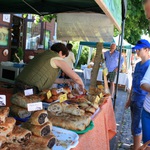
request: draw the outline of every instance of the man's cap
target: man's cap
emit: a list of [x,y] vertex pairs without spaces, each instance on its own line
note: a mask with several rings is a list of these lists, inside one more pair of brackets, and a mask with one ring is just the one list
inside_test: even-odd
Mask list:
[[139,40],[136,44],[135,47],[132,48],[132,51],[134,49],[135,50],[139,50],[143,48],[150,48],[150,44],[147,40],[143,39]]

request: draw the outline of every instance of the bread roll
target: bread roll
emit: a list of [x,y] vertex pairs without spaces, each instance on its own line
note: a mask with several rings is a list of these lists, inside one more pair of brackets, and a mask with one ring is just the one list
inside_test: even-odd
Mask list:
[[48,121],[48,117],[47,119],[48,115],[48,114],[46,110],[38,110],[40,111],[35,111],[31,116],[29,122],[34,125],[42,125]]
[[22,144],[16,143],[4,143],[3,145],[2,143],[1,150],[23,150],[22,146],[20,145]]
[[0,149],[2,145],[3,144],[7,141],[6,137],[2,136],[0,136]]
[[58,95],[57,90],[57,88],[52,88],[51,91],[52,95],[55,95],[53,96]]
[[14,142],[19,143],[23,143],[29,140],[32,134],[31,131],[28,130],[18,126],[15,126],[12,132],[9,136],[9,142],[13,143]]
[[47,147],[45,147],[39,143],[36,143],[32,141],[28,141],[25,145],[22,146],[22,150],[52,150]]
[[50,134],[50,135],[42,137],[37,136],[33,135],[31,138],[31,142],[32,141],[36,143],[40,143],[39,144],[45,147],[51,148],[55,145],[56,141],[56,139],[54,135],[52,134]]
[[20,107],[16,105],[11,105],[10,110],[11,115],[15,117],[24,118],[31,116],[31,112],[30,112],[25,108]]
[[0,136],[4,136],[5,137],[12,132],[13,129],[16,122],[16,120],[15,119],[11,117],[7,117],[5,121],[5,123],[0,124]]
[[0,124],[3,123],[5,123],[5,120],[9,113],[9,107],[0,107]]
[[27,108],[27,104],[29,103],[40,102],[42,101],[39,96],[36,95],[26,96],[22,93],[18,93],[14,94],[11,98],[11,103],[24,108]]
[[49,121],[44,124],[42,125],[33,125],[29,123],[31,122],[22,123],[22,127],[27,129],[31,131],[33,134],[33,135],[40,136],[46,136],[50,134],[52,130],[52,123]]
[[91,118],[90,116],[77,116],[69,115],[68,113],[68,115],[64,117],[60,116],[62,117],[58,116],[53,116],[49,117],[50,121],[54,124],[53,125],[61,127],[66,129],[73,130],[83,130],[90,124]]
[[81,109],[76,105],[64,103],[58,103],[60,102],[52,104],[48,107],[48,110],[51,114],[56,115],[62,113],[67,113],[79,116],[84,115],[85,111],[84,113],[84,110]]

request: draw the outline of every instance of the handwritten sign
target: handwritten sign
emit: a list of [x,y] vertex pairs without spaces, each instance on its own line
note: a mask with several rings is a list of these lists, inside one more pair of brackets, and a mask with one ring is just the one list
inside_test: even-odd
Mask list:
[[59,98],[60,102],[63,102],[67,100],[67,94],[63,94],[59,96]]
[[26,96],[33,95],[33,89],[28,89],[24,90],[24,95]]
[[27,106],[28,111],[33,111],[42,110],[43,108],[42,102],[38,102],[34,103],[28,103]]
[[49,99],[52,95],[51,91],[49,90],[47,93],[47,99]]
[[0,106],[5,106],[6,104],[6,95],[0,95]]
[[57,94],[58,94],[65,91],[63,90],[65,89],[61,88],[56,90]]

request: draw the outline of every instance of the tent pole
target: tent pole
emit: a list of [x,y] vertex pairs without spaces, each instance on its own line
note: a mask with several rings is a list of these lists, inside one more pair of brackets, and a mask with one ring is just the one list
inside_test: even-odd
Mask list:
[[122,22],[121,29],[122,27],[121,40],[120,51],[119,55],[118,68],[116,81],[115,88],[114,100],[113,107],[115,111],[115,109],[116,101],[118,89],[118,80],[119,78],[120,64],[122,52],[122,48],[124,36],[125,23],[126,15],[127,5],[127,1],[126,0],[122,0]]

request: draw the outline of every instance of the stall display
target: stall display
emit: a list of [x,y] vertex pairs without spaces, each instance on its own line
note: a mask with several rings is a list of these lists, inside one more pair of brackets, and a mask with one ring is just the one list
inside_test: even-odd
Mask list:
[[10,150],[8,149],[15,150],[13,149],[22,150],[34,150],[32,149],[41,150],[46,150],[50,149],[55,145],[56,141],[56,137],[53,135],[52,130],[52,124],[48,119],[45,119],[47,114],[48,113],[44,110],[39,111],[35,111],[31,117],[28,123],[29,123],[32,128],[26,129],[24,126],[25,123],[20,126],[15,125],[16,121],[14,118],[10,117],[8,117],[9,108],[7,107],[1,107],[0,110],[0,112],[6,112],[2,117],[1,115],[1,119],[3,122],[1,120],[0,126],[0,148],[3,149]]

